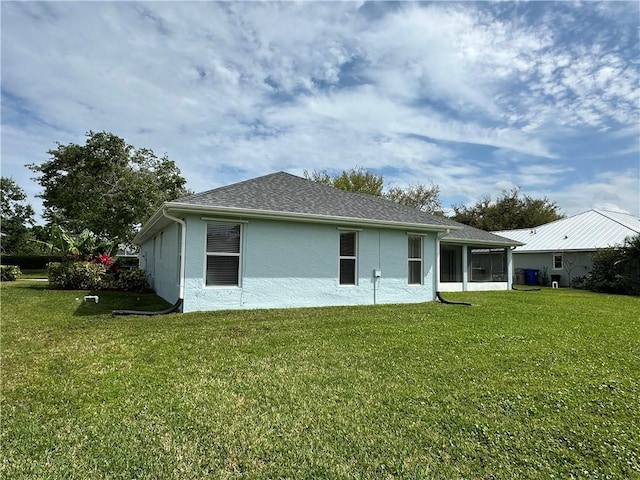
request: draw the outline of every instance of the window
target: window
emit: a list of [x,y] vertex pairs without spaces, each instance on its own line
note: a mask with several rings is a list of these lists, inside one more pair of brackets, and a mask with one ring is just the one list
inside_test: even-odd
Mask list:
[[356,232],[342,232],[340,235],[339,268],[339,283],[342,285],[356,285],[356,266],[357,254],[356,241],[357,237]]
[[408,284],[422,284],[422,237],[418,236],[408,236]]
[[470,282],[507,282],[507,258],[505,249],[501,249],[469,248],[470,264]]
[[562,269],[563,269],[563,255],[561,254],[554,254],[553,257],[553,269],[557,270]]
[[206,248],[206,280],[205,284],[208,286],[239,286],[240,282],[240,246],[241,226],[238,224],[217,224],[207,223]]
[[440,265],[440,282],[463,282],[462,267],[462,246],[441,245],[440,254],[441,252]]

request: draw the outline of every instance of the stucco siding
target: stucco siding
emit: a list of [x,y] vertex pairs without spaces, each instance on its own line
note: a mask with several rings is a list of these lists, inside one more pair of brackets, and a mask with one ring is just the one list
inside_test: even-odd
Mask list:
[[[518,253],[517,251],[513,253],[514,271],[514,275],[518,277],[518,270],[523,269],[534,269],[539,270],[539,278],[541,279],[545,268],[550,281],[552,275],[560,275],[560,279],[559,286],[570,286],[572,278],[584,276],[592,270],[592,263],[591,256],[594,252],[556,252],[562,254],[563,258],[563,268],[559,269],[554,269],[553,260],[554,253],[549,252],[529,253]],[[521,278],[514,278],[514,283],[524,283],[525,281],[523,274]]]
[[300,224],[280,222],[252,221],[243,226],[244,243],[243,262],[243,288],[247,281],[263,278],[273,279],[290,278],[333,279],[338,265],[338,238],[335,228],[310,224]]
[[[205,263],[206,221],[194,216],[187,218],[187,234],[184,312],[209,310],[368,304],[379,303],[403,303],[434,300],[434,280],[435,234],[424,236],[423,247],[423,285],[407,285],[407,232],[399,230],[357,229],[357,285],[339,285],[339,257],[340,225],[328,225],[262,220],[252,220],[242,223],[241,248],[241,285],[237,287],[213,287],[205,285]],[[374,281],[374,269],[380,269],[381,278]]]
[[175,223],[170,225],[164,230],[158,233],[142,245],[140,249],[140,268],[145,270],[149,282],[157,294],[173,304],[179,297],[179,252],[180,238],[179,227]]

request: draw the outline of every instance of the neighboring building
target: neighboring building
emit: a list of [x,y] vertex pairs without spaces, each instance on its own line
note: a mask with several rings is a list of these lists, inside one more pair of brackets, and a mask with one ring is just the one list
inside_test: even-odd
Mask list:
[[591,255],[599,249],[623,244],[626,238],[640,234],[640,218],[628,214],[598,210],[594,209],[533,228],[498,231],[493,233],[525,244],[516,248],[513,253],[516,278],[514,283],[524,283],[524,269],[538,270],[541,282],[546,272],[549,283],[553,279],[558,280],[560,286],[569,286],[573,278],[586,275],[592,268]]
[[[437,290],[510,289],[511,248],[519,243],[375,196],[346,192],[285,173],[279,172],[165,203],[144,225],[134,240],[140,247],[140,268],[144,269],[158,295],[171,302],[183,298],[183,312],[232,309],[426,302],[434,300]],[[443,275],[438,275],[441,248],[443,253]]]
[[138,257],[138,249],[132,245],[124,244],[118,244],[118,247],[115,256],[122,258],[134,258]]

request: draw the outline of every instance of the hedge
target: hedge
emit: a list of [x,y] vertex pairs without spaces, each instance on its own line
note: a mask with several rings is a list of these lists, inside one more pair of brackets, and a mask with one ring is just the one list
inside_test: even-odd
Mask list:
[[0,258],[0,263],[3,265],[14,265],[18,266],[23,270],[41,270],[46,268],[48,263],[61,261],[61,255],[2,255]]
[[[64,260],[61,255],[2,255],[0,258],[0,265],[17,265],[23,270],[42,270],[47,268],[48,263],[53,262],[60,262]],[[119,265],[124,267],[137,268],[139,261],[137,257],[116,257],[116,263]]]

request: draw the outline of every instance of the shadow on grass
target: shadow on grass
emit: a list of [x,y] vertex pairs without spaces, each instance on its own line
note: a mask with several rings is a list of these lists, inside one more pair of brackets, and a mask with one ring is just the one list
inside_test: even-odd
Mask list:
[[[20,279],[14,282],[2,282],[2,290],[9,289],[32,291],[47,296],[45,301],[60,304],[68,302],[75,303],[76,307],[73,316],[88,316],[111,315],[112,310],[134,310],[157,311],[163,310],[171,306],[168,302],[153,293],[144,293],[117,291],[106,291],[68,290],[51,287],[47,280],[33,279]],[[98,296],[98,303],[93,299],[84,300],[86,296]]]
[[[171,305],[163,299],[152,293],[144,293],[113,291],[93,291],[89,293],[78,291],[80,302],[74,314],[76,316],[111,315],[112,311],[117,309],[138,310],[148,310],[153,311],[165,309]],[[89,298],[85,301],[85,296],[95,296],[99,298],[97,304],[94,299]]]
[[50,290],[48,282],[44,281],[39,281],[36,283],[31,280],[25,279],[26,280],[21,279],[19,284],[19,288],[30,290],[37,290],[41,291]]

